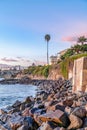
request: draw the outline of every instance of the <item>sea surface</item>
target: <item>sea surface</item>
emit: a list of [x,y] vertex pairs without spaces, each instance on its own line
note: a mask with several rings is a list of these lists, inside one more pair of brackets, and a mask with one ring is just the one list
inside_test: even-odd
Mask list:
[[24,85],[17,84],[13,85],[0,85],[0,108],[5,108],[7,106],[11,105],[17,100],[22,101],[28,96],[33,96],[34,97],[36,93],[36,88],[38,87],[31,85]]

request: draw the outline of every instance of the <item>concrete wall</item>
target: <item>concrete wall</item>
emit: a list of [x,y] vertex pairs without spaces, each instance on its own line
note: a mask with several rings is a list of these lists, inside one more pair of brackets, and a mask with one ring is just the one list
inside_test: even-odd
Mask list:
[[74,61],[73,74],[73,92],[84,91],[82,92],[87,92],[87,57],[83,57]]

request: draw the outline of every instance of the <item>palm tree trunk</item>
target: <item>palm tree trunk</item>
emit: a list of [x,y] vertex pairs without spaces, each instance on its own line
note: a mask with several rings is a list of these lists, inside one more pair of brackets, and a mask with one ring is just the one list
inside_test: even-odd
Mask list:
[[49,58],[48,47],[48,40],[47,42],[47,65],[49,65]]
[[84,43],[85,42],[82,42],[82,46]]

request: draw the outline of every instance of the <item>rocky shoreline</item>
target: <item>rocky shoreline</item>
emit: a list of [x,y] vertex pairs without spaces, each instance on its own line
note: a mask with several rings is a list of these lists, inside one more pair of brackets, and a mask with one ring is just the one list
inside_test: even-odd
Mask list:
[[[49,80],[30,80],[25,78],[19,81],[22,81],[20,82],[16,80],[13,82],[9,81],[8,84],[15,83],[21,83],[32,84],[38,86],[37,91],[36,97],[34,98],[31,96],[26,98],[23,102],[17,101],[11,106],[9,106],[5,109],[1,109],[0,112],[0,129],[3,130],[87,130],[87,93],[80,92],[76,93],[78,94],[72,93],[72,85],[71,81],[67,80],[63,80],[61,77],[60,79],[55,81]],[[1,84],[4,84],[8,82],[6,80],[3,82],[0,81]]]

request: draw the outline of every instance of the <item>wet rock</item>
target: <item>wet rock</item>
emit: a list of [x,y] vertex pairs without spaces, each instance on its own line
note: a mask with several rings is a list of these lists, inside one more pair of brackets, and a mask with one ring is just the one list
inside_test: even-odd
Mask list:
[[27,84],[31,83],[31,79],[29,77],[25,76],[21,78],[19,82],[21,84]]
[[18,84],[19,83],[19,79],[12,79],[10,76],[10,79],[4,79],[0,81],[0,84]]
[[23,117],[17,114],[13,114],[11,118],[10,118],[8,122],[9,122],[9,126],[10,126],[12,130],[16,130],[18,127],[22,126],[24,119]]
[[8,107],[4,108],[7,113],[14,108],[11,106],[6,106]]
[[21,103],[18,99],[12,106],[12,107],[16,108],[14,107],[18,107],[22,104]]
[[20,112],[20,108],[19,107],[15,107],[17,108],[14,108],[8,111],[8,114],[12,114],[16,112]]
[[25,100],[24,102],[26,103],[30,103],[31,101],[31,97],[29,95]]
[[11,116],[6,114],[2,114],[0,117],[0,122],[1,120],[4,124],[7,120],[8,122],[8,120]]
[[20,106],[20,111],[23,111],[25,108],[25,103],[22,103]]
[[70,123],[69,119],[68,118],[64,112],[59,110],[55,110],[57,111],[50,111],[45,114],[44,114],[40,116],[39,115],[39,119],[43,122],[49,121],[53,121],[62,125],[62,126],[67,127]]
[[5,110],[1,109],[0,110],[0,115],[7,113]]
[[68,128],[69,130],[73,129],[77,129],[81,127],[83,123],[81,119],[80,118],[76,116],[71,114],[69,117],[69,118],[71,122],[70,126]]

